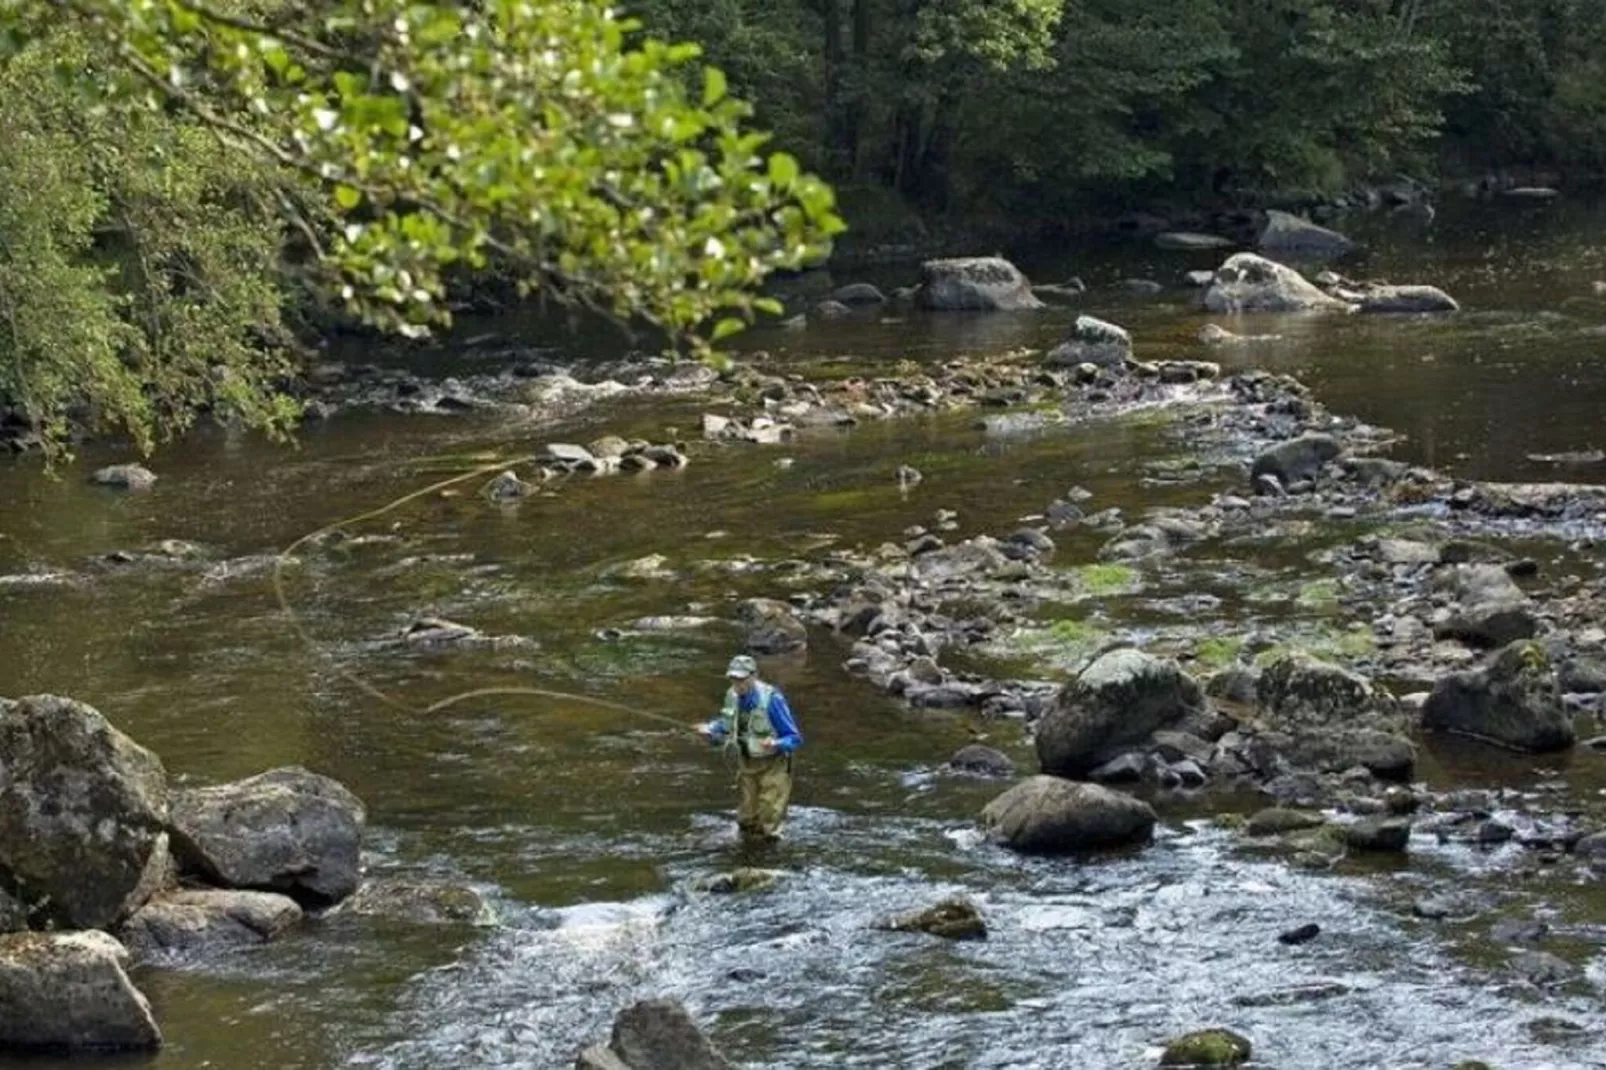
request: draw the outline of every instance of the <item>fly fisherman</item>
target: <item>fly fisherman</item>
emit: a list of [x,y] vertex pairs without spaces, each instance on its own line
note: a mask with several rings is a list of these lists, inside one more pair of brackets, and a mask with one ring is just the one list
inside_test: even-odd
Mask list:
[[792,785],[792,756],[803,741],[786,698],[777,688],[758,679],[755,659],[742,654],[731,660],[726,673],[731,682],[720,716],[697,728],[700,733],[716,745],[735,752],[738,766],[738,830],[743,839],[770,842],[778,841],[788,807]]

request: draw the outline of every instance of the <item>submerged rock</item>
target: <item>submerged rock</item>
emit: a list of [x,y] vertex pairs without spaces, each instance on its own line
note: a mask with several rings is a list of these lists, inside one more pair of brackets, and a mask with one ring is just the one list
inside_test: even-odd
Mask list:
[[530,496],[535,490],[534,486],[519,478],[512,470],[501,472],[490,480],[482,487],[481,494],[490,501],[497,502],[515,501]]
[[1485,668],[1452,673],[1437,682],[1422,710],[1422,722],[1426,728],[1473,737],[1521,751],[1544,752],[1571,748],[1575,738],[1572,718],[1561,699],[1549,658],[1537,643],[1523,641],[1504,647]]
[[1207,310],[1216,313],[1263,312],[1348,311],[1351,305],[1327,294],[1293,269],[1255,254],[1241,253],[1230,258],[1217,270],[1215,280],[1205,294],[1204,301]]
[[0,936],[0,1049],[89,1051],[94,1050],[155,1050],[163,1041],[147,1000],[135,987],[125,971],[130,956],[125,948],[105,932],[84,931],[68,933],[23,933]]
[[782,871],[749,867],[739,867],[731,871],[698,879],[693,885],[696,890],[707,893],[725,895],[769,890],[785,875]]
[[99,712],[82,703],[49,694],[0,701],[0,873],[18,900],[43,921],[74,929],[107,928],[125,919],[154,893],[168,871],[168,795],[166,773],[159,758],[110,725]]
[[1116,325],[1085,314],[1077,318],[1067,339],[1048,353],[1046,363],[1051,367],[1075,367],[1082,364],[1090,364],[1099,367],[1118,366],[1132,357],[1132,341],[1129,332]]
[[983,811],[982,821],[991,838],[1015,850],[1031,854],[1061,854],[1147,842],[1158,817],[1148,803],[1103,787],[1041,775],[1022,781],[989,804]]
[[614,1022],[610,1044],[594,1046],[581,1053],[576,1064],[577,1070],[732,1070],[732,1065],[713,1045],[698,1027],[683,1005],[676,1000],[659,999],[640,1002],[622,1011]]
[[122,940],[135,953],[143,956],[163,952],[209,951],[226,947],[259,944],[273,940],[303,921],[303,909],[291,898],[275,893],[208,889],[174,891],[157,897],[136,912],[121,929]]
[[1439,288],[1426,285],[1399,285],[1395,286],[1376,286],[1363,291],[1359,312],[1371,314],[1409,314],[1459,312],[1460,306],[1452,297]]
[[1291,809],[1274,807],[1259,811],[1250,817],[1244,829],[1249,836],[1262,837],[1286,834],[1320,827],[1326,823],[1324,817],[1320,814]]
[[1043,771],[1060,776],[1081,776],[1116,757],[1122,750],[1146,743],[1156,730],[1182,725],[1202,714],[1205,700],[1196,682],[1175,664],[1129,648],[1108,652],[1088,666],[1074,681],[1063,688],[1052,710],[1044,716],[1037,729],[1036,747]]
[[880,289],[869,283],[853,283],[838,288],[831,295],[832,300],[846,306],[869,305],[879,305],[887,303],[887,299]]
[[495,921],[494,912],[479,891],[463,883],[439,880],[396,878],[381,878],[366,881],[344,905],[344,911],[358,916],[373,917],[421,925],[446,924],[488,925]]
[[235,783],[175,793],[172,804],[173,849],[183,868],[223,887],[282,892],[314,906],[342,901],[356,890],[359,880],[359,858],[365,815],[362,803],[338,782],[298,767],[283,767]]
[[760,654],[778,654],[803,650],[807,645],[807,629],[790,605],[773,599],[754,598],[741,603],[736,612],[736,618],[746,631],[746,646],[750,651]]
[[1014,775],[1016,767],[1014,762],[998,750],[979,744],[971,744],[961,748],[949,761],[947,766],[954,771],[989,777],[1009,777]]
[[99,468],[90,477],[91,482],[98,485],[127,490],[142,491],[152,488],[158,477],[148,469],[138,464],[123,464]]
[[1154,243],[1159,249],[1171,251],[1205,251],[1230,248],[1236,243],[1230,239],[1219,235],[1187,232],[1163,232],[1155,236]]
[[1168,1043],[1161,1058],[1160,1065],[1171,1067],[1223,1066],[1238,1066],[1248,1061],[1252,1052],[1251,1042],[1240,1035],[1224,1029],[1210,1029],[1186,1035]]
[[1409,820],[1398,818],[1368,817],[1347,826],[1343,830],[1346,844],[1354,850],[1380,852],[1404,852],[1409,844],[1411,825]]
[[965,897],[946,900],[931,907],[880,920],[873,927],[886,931],[901,932],[918,932],[956,941],[986,939],[987,927],[979,909],[974,902]]
[[1004,311],[1037,309],[1045,306],[1033,293],[1029,281],[1011,262],[999,257],[932,260],[922,264],[922,281],[916,296],[917,303],[925,309],[940,311]]

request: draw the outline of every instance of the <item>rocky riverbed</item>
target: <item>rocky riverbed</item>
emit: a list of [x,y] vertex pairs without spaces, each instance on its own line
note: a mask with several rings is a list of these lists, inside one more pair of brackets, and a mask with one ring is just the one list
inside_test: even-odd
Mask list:
[[[129,735],[95,729],[130,765],[125,844],[90,913],[53,923],[115,932],[138,962],[98,935],[13,937],[15,965],[92,957],[143,1044],[165,1035],[159,1066],[215,1064],[246,1041],[281,1066],[563,1065],[636,1066],[640,1035],[678,1036],[683,1059],[816,1066],[899,1064],[941,1050],[971,1066],[1027,1065],[1045,1046],[1087,1065],[1150,1065],[1245,1044],[1270,1065],[1592,1065],[1599,1052],[1599,757],[1602,492],[1588,483],[1498,482],[1424,457],[1414,429],[1356,418],[1252,344],[1204,347],[1195,321],[1162,333],[1142,308],[1094,307],[1060,316],[1051,335],[905,364],[771,352],[692,376],[655,364],[490,371],[469,392],[508,403],[401,414],[385,370],[327,373],[353,396],[307,432],[302,455],[271,465],[224,443],[150,461],[154,482],[12,484],[30,519],[0,527],[3,693],[71,691]],[[745,644],[795,699],[808,737],[790,843],[766,857],[745,856],[728,840],[728,773],[666,726],[560,700],[454,699],[472,689],[534,685],[581,692],[691,722],[717,698],[719,664]],[[241,799],[284,795],[316,809],[330,860],[310,867],[214,827]],[[7,910],[12,927],[70,907],[33,869]],[[572,408],[539,409],[517,391],[549,375],[582,384]],[[1282,320],[1231,324],[1241,336],[1314,330]],[[272,586],[276,571],[297,621],[287,623]],[[1458,332],[1406,318],[1388,330]],[[1446,283],[1470,313],[1479,291]],[[405,493],[459,479],[387,511]]]

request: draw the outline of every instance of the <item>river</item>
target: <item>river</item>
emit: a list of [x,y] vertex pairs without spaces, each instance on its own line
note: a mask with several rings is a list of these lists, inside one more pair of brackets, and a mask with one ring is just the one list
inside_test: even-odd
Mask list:
[[[951,508],[965,533],[1005,532],[1077,483],[1102,507],[1195,502],[1232,483],[1230,472],[1176,485],[1145,480],[1179,448],[1145,421],[1098,421],[999,442],[956,414],[808,433],[786,446],[696,450],[686,470],[580,481],[506,509],[465,495],[432,496],[303,553],[286,586],[312,651],[280,610],[265,572],[107,567],[100,555],[183,538],[221,561],[274,553],[310,531],[381,505],[465,466],[451,457],[615,434],[695,438],[696,397],[607,402],[556,426],[359,412],[308,426],[293,449],[206,430],[150,460],[161,479],[150,493],[121,495],[85,484],[86,471],[124,456],[97,444],[52,480],[33,458],[0,459],[0,575],[72,573],[73,581],[0,584],[0,695],[55,691],[89,702],[160,756],[179,783],[212,783],[296,763],[343,780],[369,806],[369,871],[470,881],[494,902],[496,927],[427,928],[335,915],[260,950],[139,971],[169,1041],[150,1070],[565,1066],[634,997],[682,997],[737,1060],[786,1067],[1119,1067],[1152,1065],[1158,1044],[1182,1031],[1221,1024],[1251,1036],[1264,1066],[1438,1068],[1477,1058],[1507,1070],[1605,1065],[1606,895],[1599,886],[1533,875],[1520,846],[1477,852],[1419,841],[1408,863],[1350,863],[1320,874],[1248,850],[1200,804],[1164,808],[1156,844],[1140,852],[1082,861],[1024,860],[976,840],[973,817],[1000,785],[941,774],[946,757],[979,732],[1029,766],[1017,725],[905,708],[840,669],[847,646],[817,635],[807,654],[766,665],[797,708],[807,740],[787,843],[754,859],[731,843],[731,772],[683,731],[564,700],[487,699],[424,715],[423,704],[477,687],[523,685],[583,692],[690,723],[713,712],[736,633],[722,627],[618,638],[604,631],[652,614],[723,613],[738,596],[778,593],[776,573],[742,565],[882,542]],[[742,344],[801,371],[1052,345],[1080,311],[1130,327],[1140,356],[1213,359],[1299,375],[1328,407],[1403,433],[1396,456],[1473,478],[1603,480],[1606,464],[1563,469],[1530,456],[1606,447],[1606,295],[1606,211],[1563,205],[1447,206],[1431,225],[1373,216],[1350,227],[1373,246],[1364,275],[1444,286],[1465,306],[1455,318],[1263,317],[1229,326],[1279,338],[1206,353],[1182,272],[1220,259],[1129,247],[1030,251],[1018,261],[1037,282],[1081,276],[1090,293],[1032,316],[858,316],[797,331],[757,331]],[[1584,969],[1578,985],[1543,993],[1513,977],[1482,923],[1428,922],[1411,915],[1413,897],[1445,886],[1483,890],[1488,912],[1548,919],[1552,949]],[[989,920],[989,941],[959,945],[869,931],[873,918],[957,891],[976,896]],[[1556,766],[1427,744],[1428,787],[1544,788]],[[490,649],[423,651],[382,642],[422,612],[527,640]],[[1109,618],[1165,621],[1165,601],[1212,584],[1208,559],[1100,607]],[[695,879],[748,861],[786,871],[774,891],[735,898],[686,894]],[[606,351],[608,339],[554,340],[546,320],[510,315],[463,326],[585,353]],[[1190,626],[1224,634],[1256,627],[1256,600],[1227,598]],[[1606,788],[1605,756],[1578,753],[1565,768],[1567,791],[1592,796]],[[665,554],[676,581],[622,582],[608,568],[651,554]],[[1297,547],[1276,557],[1288,581],[1322,578],[1322,567]],[[1312,920],[1325,930],[1314,944],[1284,948],[1275,935]],[[1159,297],[1128,296],[1114,285],[1134,276],[1168,284]],[[397,709],[352,686],[346,671],[406,699]],[[1090,560],[1097,541],[1061,540],[1060,561]],[[870,281],[907,283],[912,269],[884,268]],[[903,489],[893,473],[906,463],[927,477]],[[1573,547],[1577,568],[1599,568],[1597,551]]]

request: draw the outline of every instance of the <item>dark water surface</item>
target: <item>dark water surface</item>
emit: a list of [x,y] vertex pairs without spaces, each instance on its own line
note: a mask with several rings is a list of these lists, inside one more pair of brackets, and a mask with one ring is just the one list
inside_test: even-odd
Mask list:
[[[1267,1067],[1444,1067],[1474,1057],[1504,1068],[1606,1066],[1600,991],[1606,899],[1596,887],[1523,879],[1516,854],[1468,855],[1421,841],[1410,865],[1312,874],[1244,853],[1195,808],[1171,806],[1158,844],[1136,855],[1089,862],[1022,861],[974,840],[972,816],[999,788],[935,771],[975,731],[1029,763],[1014,726],[904,709],[838,669],[846,650],[819,636],[807,655],[766,666],[794,700],[807,737],[790,840],[773,854],[748,859],[729,839],[730,771],[689,737],[660,723],[561,700],[483,699],[429,715],[379,703],[332,669],[355,672],[413,707],[476,687],[524,685],[578,691],[690,722],[713,711],[736,635],[725,626],[608,641],[596,633],[654,613],[726,614],[739,596],[785,593],[785,574],[743,566],[885,541],[944,507],[959,511],[963,533],[1003,532],[1077,483],[1102,507],[1202,502],[1212,486],[1146,486],[1145,467],[1179,449],[1152,421],[1106,421],[1000,443],[956,415],[809,434],[785,447],[696,451],[687,470],[574,482],[511,509],[435,495],[303,552],[286,589],[318,651],[311,654],[279,609],[266,573],[100,566],[97,556],[175,538],[198,542],[218,561],[273,553],[310,531],[381,505],[465,465],[439,456],[696,427],[696,399],[614,402],[559,428],[389,415],[345,415],[307,431],[293,452],[224,433],[203,434],[151,460],[161,479],[150,494],[118,495],[85,485],[82,473],[117,456],[99,447],[51,481],[30,460],[0,461],[0,575],[71,573],[67,582],[0,583],[0,695],[55,691],[88,701],[161,756],[180,782],[212,783],[295,762],[342,779],[369,804],[372,871],[466,879],[495,899],[499,927],[427,929],[335,916],[262,950],[140,973],[170,1042],[148,1067],[565,1067],[629,999],[666,993],[687,999],[734,1055],[759,1066],[1116,1067],[1153,1065],[1156,1043],[1191,1028],[1223,1024],[1250,1035]],[[1209,359],[1300,375],[1329,406],[1407,434],[1398,455],[1477,478],[1602,480],[1606,467],[1559,468],[1527,456],[1606,446],[1606,302],[1591,286],[1606,275],[1606,213],[1566,205],[1442,214],[1430,229],[1375,219],[1353,227],[1375,250],[1357,274],[1440,284],[1466,306],[1455,319],[1257,317],[1217,323],[1276,340],[1209,352]],[[800,332],[763,331],[746,342],[788,363],[923,360],[1052,344],[1079,311],[1108,316],[1133,329],[1140,356],[1200,357],[1201,315],[1175,280],[1212,261],[1133,248],[1022,257],[1038,281],[1080,275],[1093,289],[1083,299],[1031,316],[893,318],[870,314]],[[1421,889],[1462,882],[1492,888],[1506,909],[1548,916],[1587,981],[1550,995],[1519,984],[1477,934],[1412,919],[1408,903]],[[866,931],[872,918],[961,890],[978,897],[993,929],[988,943],[958,946]],[[1431,750],[1423,767],[1432,786],[1535,786],[1553,772],[1502,757]],[[385,643],[422,612],[528,640],[488,649],[422,652]],[[692,880],[743,861],[787,870],[775,892],[735,899],[684,894]],[[1209,584],[1197,569],[1150,577],[1143,598],[1109,599],[1097,612],[1170,626],[1155,601]],[[1299,549],[1213,565],[1295,585],[1319,573]],[[1228,633],[1261,610],[1224,580],[1218,618],[1181,623]],[[1605,757],[1579,753],[1561,770],[1578,793],[1606,790]],[[676,580],[622,581],[609,568],[661,553]],[[1285,949],[1275,934],[1313,919],[1326,931],[1316,944]],[[1133,276],[1171,286],[1159,299],[1129,299],[1111,286]],[[1266,995],[1320,982],[1323,999],[1285,1004]],[[1089,561],[1097,541],[1062,540],[1060,562]],[[919,467],[927,480],[900,492],[898,465]],[[511,316],[494,329],[533,332]]]

